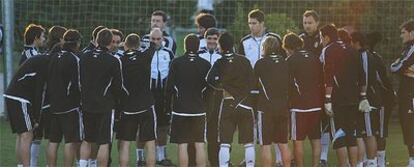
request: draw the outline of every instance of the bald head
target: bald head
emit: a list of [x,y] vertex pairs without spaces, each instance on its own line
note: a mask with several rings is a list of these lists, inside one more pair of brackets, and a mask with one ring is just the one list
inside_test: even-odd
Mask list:
[[153,41],[156,46],[156,48],[160,48],[162,44],[163,38],[163,34],[160,28],[153,28],[150,33],[150,40],[152,43]]

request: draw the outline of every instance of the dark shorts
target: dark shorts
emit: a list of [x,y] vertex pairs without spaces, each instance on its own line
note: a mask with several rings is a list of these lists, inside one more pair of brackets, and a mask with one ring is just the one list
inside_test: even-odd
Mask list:
[[186,143],[193,143],[198,142],[196,143],[206,142],[206,117],[205,115],[193,116],[186,116],[178,115],[173,113],[170,133],[170,142],[173,143],[179,144]]
[[380,111],[377,109],[373,109],[372,111],[368,113],[358,112],[357,115],[357,137],[359,138],[363,137],[372,136],[378,135],[378,123],[376,122],[380,121],[375,117],[379,115],[377,113]]
[[414,145],[414,95],[409,95],[411,96],[406,95],[408,96],[399,96],[399,116],[403,134],[404,142],[406,145],[410,146]]
[[258,112],[257,117],[257,123],[258,141],[260,145],[269,145],[273,143],[286,143],[288,142],[289,134],[289,120],[288,116],[279,116],[274,113],[268,112]]
[[320,109],[319,111],[305,112],[295,112],[291,111],[291,136],[292,140],[300,140],[298,141],[305,140],[307,136],[310,140],[316,139],[320,139],[321,137],[321,113]]
[[382,107],[376,112],[374,112],[374,116],[376,127],[378,127],[378,132],[376,136],[378,138],[384,138],[388,137],[388,125],[390,118],[391,114],[391,110],[387,108],[383,107]]
[[148,109],[143,111],[134,113],[130,112],[122,112],[118,127],[117,139],[127,141],[135,141],[137,137],[137,132],[138,134],[139,141],[145,142],[147,141],[151,141],[156,139],[156,128],[157,118],[154,110],[152,106],[151,108]]
[[85,137],[84,140],[88,142],[95,143],[99,145],[104,144],[108,144],[112,142],[113,135],[114,117],[114,110],[110,111],[112,112],[96,113],[84,112],[83,115],[83,121],[85,133]]
[[50,115],[50,130],[49,141],[55,143],[59,143],[61,142],[63,137],[64,137],[65,143],[72,143],[81,142],[83,139],[83,129],[82,114],[79,109],[76,109],[72,111],[67,113],[54,113]]
[[335,127],[335,133],[332,132],[333,140],[333,148],[336,149],[344,147],[349,147],[356,146],[357,130],[357,117],[358,119],[357,113],[361,111],[358,110],[358,105],[351,105],[337,106],[333,105],[334,117],[334,125],[330,125],[334,127]]
[[238,132],[239,144],[246,144],[254,142],[255,130],[255,124],[254,113],[252,108],[246,108],[239,106],[237,108],[235,103],[234,105],[234,100],[226,99],[228,100],[222,100],[221,106],[221,110],[219,112],[219,123],[218,121],[219,141],[221,143],[230,144],[233,140],[233,136],[237,128]]
[[48,110],[50,109],[48,106],[47,108],[43,108],[40,113],[40,120],[39,125],[38,127],[34,129],[33,134],[34,132],[34,140],[49,139],[50,134],[51,120],[51,112]]
[[19,134],[33,130],[34,123],[31,116],[32,109],[31,108],[31,104],[27,102],[19,100],[8,98],[6,96],[5,101],[6,109],[8,113],[8,117],[10,121],[11,128],[13,133],[15,133]]
[[157,126],[160,127],[169,126],[171,120],[170,111],[166,111],[170,109],[165,103],[166,103],[165,91],[163,87],[154,88],[155,79],[152,80],[153,87],[151,90],[153,94],[155,105],[154,103],[154,107],[157,119]]

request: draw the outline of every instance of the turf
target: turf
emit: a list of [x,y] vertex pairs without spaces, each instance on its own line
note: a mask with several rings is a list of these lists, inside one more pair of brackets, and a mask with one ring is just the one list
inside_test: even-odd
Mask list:
[[[402,136],[400,127],[397,121],[392,121],[390,124],[390,136],[388,139],[387,150],[387,154],[389,166],[396,167],[402,167],[407,165],[407,152],[403,144],[402,140]],[[0,166],[3,167],[15,166],[15,153],[14,149],[15,145],[15,135],[11,133],[9,122],[2,120],[0,122]],[[231,155],[233,164],[238,164],[243,158],[244,154],[242,145],[237,144],[233,144],[233,150]],[[177,158],[176,145],[170,144],[168,146],[168,151],[167,156],[175,163],[177,163]],[[41,153],[39,163],[40,166],[45,166],[45,150],[47,141],[42,141]],[[306,144],[305,162],[306,166],[310,166],[310,148],[308,144]],[[117,166],[118,162],[117,158],[118,154],[115,143],[112,153],[113,160],[112,166]],[[130,154],[130,165],[133,166],[135,165],[135,151],[134,146],[132,143]],[[335,155],[331,149],[329,156],[329,162],[330,166],[335,165],[336,161]],[[60,148],[59,153],[58,166],[62,166],[62,160],[63,150]],[[257,166],[260,166],[259,153],[256,154]],[[256,145],[256,153],[260,147]],[[235,140],[234,143],[238,143]]]

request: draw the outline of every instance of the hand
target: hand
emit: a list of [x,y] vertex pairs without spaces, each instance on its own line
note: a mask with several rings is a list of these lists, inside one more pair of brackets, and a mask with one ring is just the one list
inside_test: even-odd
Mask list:
[[359,110],[362,112],[369,112],[371,111],[371,107],[368,100],[366,99],[362,100],[361,100],[359,104]]
[[328,102],[330,103],[326,103],[324,104],[325,112],[329,117],[333,117],[333,113],[334,115],[332,107],[332,103]]

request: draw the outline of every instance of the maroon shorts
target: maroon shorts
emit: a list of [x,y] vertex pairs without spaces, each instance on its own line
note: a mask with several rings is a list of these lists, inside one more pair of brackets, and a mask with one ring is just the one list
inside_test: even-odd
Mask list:
[[310,112],[291,112],[291,139],[294,140],[303,140],[307,137],[312,140],[313,139],[320,139],[321,137],[321,115],[320,111],[314,111]]

